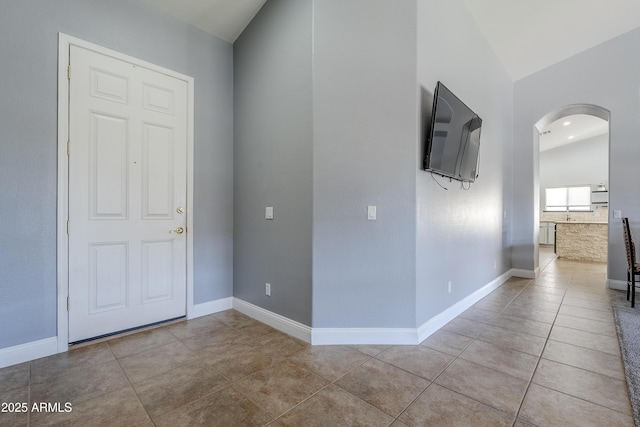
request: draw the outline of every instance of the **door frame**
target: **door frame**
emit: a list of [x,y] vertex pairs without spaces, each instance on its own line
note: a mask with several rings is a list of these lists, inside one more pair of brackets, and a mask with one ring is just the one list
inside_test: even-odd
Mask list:
[[187,223],[186,244],[186,309],[187,319],[194,311],[193,292],[193,233],[194,147],[194,78],[139,59],[59,32],[58,49],[58,109],[57,166],[57,346],[58,352],[68,351],[69,329],[69,318],[67,308],[69,293],[69,246],[67,229],[69,198],[69,160],[67,150],[67,144],[69,137],[69,89],[68,68],[70,52],[70,46],[77,46],[173,77],[187,83],[187,194],[186,219]]

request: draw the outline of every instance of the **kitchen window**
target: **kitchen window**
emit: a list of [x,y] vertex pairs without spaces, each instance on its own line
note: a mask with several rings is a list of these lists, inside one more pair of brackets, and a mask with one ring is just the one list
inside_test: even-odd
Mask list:
[[545,190],[545,211],[591,211],[591,186],[579,186],[577,187],[569,187],[547,188]]

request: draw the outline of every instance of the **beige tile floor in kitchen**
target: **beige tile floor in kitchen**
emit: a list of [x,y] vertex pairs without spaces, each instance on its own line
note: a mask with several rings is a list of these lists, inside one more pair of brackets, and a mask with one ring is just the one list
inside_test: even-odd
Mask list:
[[56,355],[0,370],[0,402],[50,402],[71,403],[71,413],[0,413],[0,426],[63,424],[125,426],[247,426],[258,425],[285,426],[452,426],[550,426],[633,426],[630,405],[608,294],[604,287],[605,265],[559,260],[541,257],[542,274],[535,280],[513,278],[417,346],[310,346],[232,310],[90,345]]

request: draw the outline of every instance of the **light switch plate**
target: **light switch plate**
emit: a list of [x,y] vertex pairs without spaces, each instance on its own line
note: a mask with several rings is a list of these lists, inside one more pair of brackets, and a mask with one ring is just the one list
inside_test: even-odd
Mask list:
[[272,220],[274,219],[274,208],[272,207],[266,207],[265,212],[265,219]]
[[621,210],[614,210],[613,213],[613,218],[616,219],[621,219],[622,217],[622,215]]
[[367,211],[367,219],[370,220],[376,220],[377,217],[376,206],[368,206]]

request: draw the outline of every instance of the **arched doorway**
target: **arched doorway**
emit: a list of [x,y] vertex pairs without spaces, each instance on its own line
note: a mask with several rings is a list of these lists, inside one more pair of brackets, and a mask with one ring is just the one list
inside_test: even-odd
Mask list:
[[534,244],[536,275],[555,252],[559,256],[574,260],[607,262],[609,165],[609,126],[610,112],[598,106],[580,104],[566,106],[548,113],[534,125],[534,150],[538,155],[534,157],[535,182],[534,205],[539,208],[536,217],[536,228],[537,234]]

